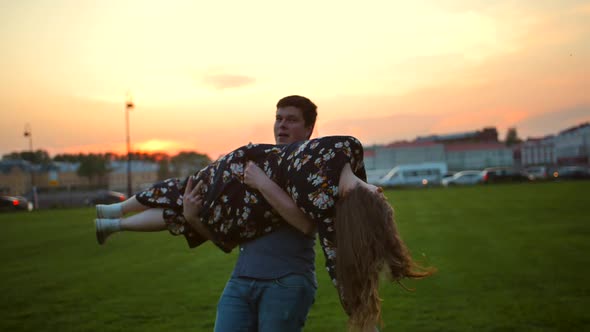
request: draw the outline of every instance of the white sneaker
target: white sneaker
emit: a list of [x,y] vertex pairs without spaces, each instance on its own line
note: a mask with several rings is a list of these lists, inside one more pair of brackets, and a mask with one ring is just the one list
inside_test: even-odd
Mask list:
[[98,243],[101,245],[103,245],[108,237],[112,234],[120,230],[120,219],[95,219],[96,238]]
[[96,205],[96,210],[97,218],[102,219],[111,219],[120,218],[122,217],[122,213],[120,204],[112,204],[108,205],[98,204],[100,205]]

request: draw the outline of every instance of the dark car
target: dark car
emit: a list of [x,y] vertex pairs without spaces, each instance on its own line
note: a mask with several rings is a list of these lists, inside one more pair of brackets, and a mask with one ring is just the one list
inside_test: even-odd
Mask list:
[[20,196],[14,196],[0,195],[0,211],[33,211],[34,207],[33,203],[28,200],[24,197]]
[[127,196],[124,194],[119,192],[103,190],[98,192],[92,197],[88,200],[88,204],[94,205],[101,204],[108,204],[117,203],[127,200]]
[[492,183],[515,182],[525,182],[530,180],[531,178],[529,175],[522,171],[517,170],[509,167],[493,167],[491,168],[487,168],[483,170],[483,183]]
[[554,174],[554,179],[590,179],[590,172],[588,168],[580,166],[565,166],[559,168]]

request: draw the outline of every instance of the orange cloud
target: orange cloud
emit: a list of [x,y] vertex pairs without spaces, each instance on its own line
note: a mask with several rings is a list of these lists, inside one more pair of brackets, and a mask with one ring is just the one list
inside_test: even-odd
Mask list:
[[483,109],[473,112],[459,112],[447,114],[438,121],[432,125],[431,130],[434,133],[440,133],[440,134],[464,131],[478,130],[485,127],[495,127],[501,130],[515,126],[519,123],[524,121],[531,116],[531,112],[525,110],[511,109]]
[[204,77],[203,81],[208,85],[212,86],[217,89],[221,89],[236,88],[245,86],[253,84],[255,81],[255,79],[251,77],[241,75],[223,74],[217,75],[209,75]]

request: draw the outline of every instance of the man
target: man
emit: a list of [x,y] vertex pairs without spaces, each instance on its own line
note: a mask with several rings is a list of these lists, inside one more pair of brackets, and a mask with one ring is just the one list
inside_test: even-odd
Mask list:
[[[249,331],[247,332],[296,331],[302,330],[310,308],[314,301],[317,285],[314,262],[315,258],[314,246],[315,238],[307,236],[287,224],[283,228],[250,242],[241,245],[238,259],[230,279],[227,283],[218,304],[215,326],[215,332]],[[317,106],[307,98],[293,95],[283,98],[278,102],[274,130],[276,144],[286,144],[309,139],[313,131],[317,114]]]

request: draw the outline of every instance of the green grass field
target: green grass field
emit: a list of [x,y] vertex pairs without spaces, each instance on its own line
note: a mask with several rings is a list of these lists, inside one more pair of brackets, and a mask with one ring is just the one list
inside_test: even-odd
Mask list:
[[[384,331],[582,331],[590,328],[590,181],[518,185],[502,185],[461,188],[387,191],[387,195],[395,208],[399,228],[414,256],[438,268],[438,273],[429,279],[404,283],[417,291],[409,293],[393,283],[382,285]],[[0,215],[0,252],[2,263],[0,271],[0,331],[211,331],[215,318],[216,303],[236,259],[236,253],[225,254],[208,244],[190,251],[182,238],[173,238],[167,233],[123,233],[113,236],[104,247],[96,245],[92,221],[94,212],[89,209],[35,211],[31,213],[6,213]],[[320,287],[306,325],[306,331],[344,331],[346,318],[323,267],[324,259],[318,246],[316,262]]]

